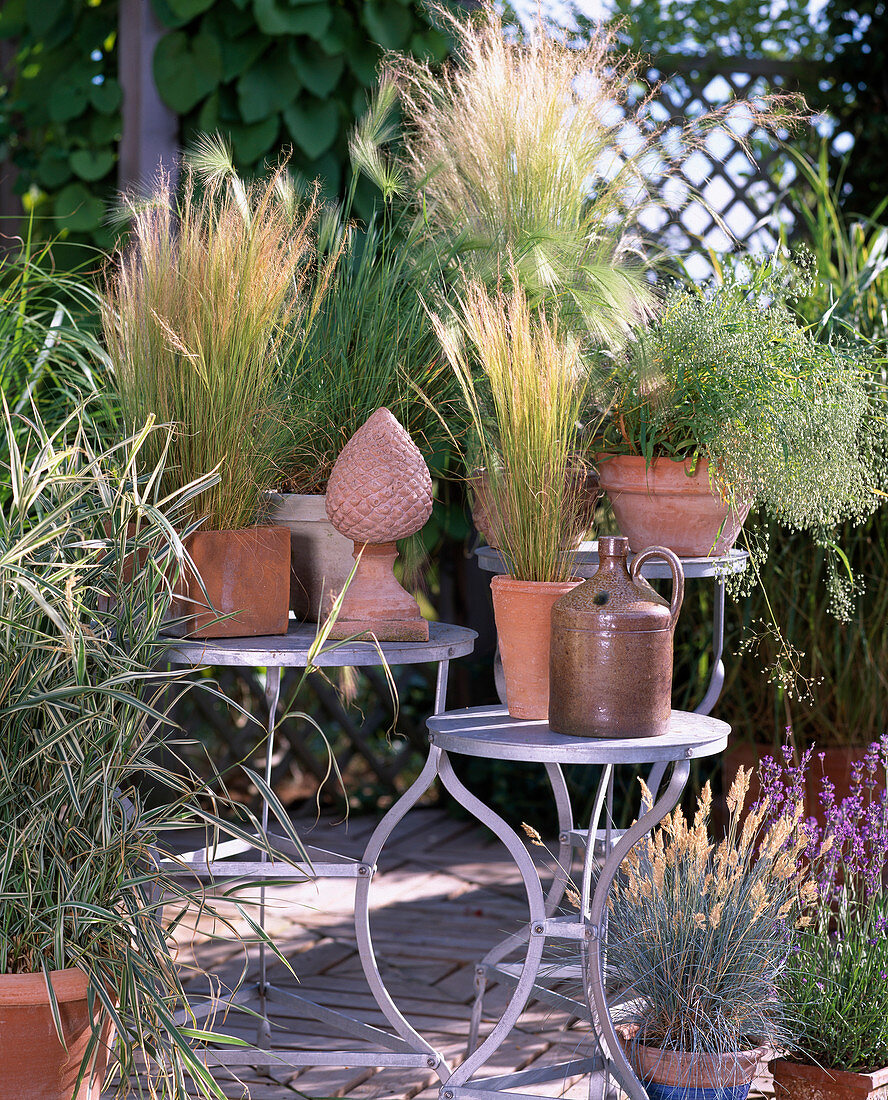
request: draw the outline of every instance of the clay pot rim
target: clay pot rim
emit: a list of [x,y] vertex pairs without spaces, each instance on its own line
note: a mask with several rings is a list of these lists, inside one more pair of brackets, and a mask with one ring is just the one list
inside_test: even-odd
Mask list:
[[571,588],[583,583],[582,578],[573,578],[562,581],[529,581],[516,578],[510,574],[495,574],[491,579],[491,587],[509,587],[511,590],[530,594],[546,590],[551,590],[555,588]]
[[822,1067],[812,1063],[798,1062],[788,1058],[772,1058],[769,1064],[772,1072],[781,1071],[797,1079],[816,1078],[826,1075],[832,1084],[862,1084],[871,1089],[880,1087],[888,1083],[888,1065],[872,1071],[852,1071],[835,1067]]
[[289,535],[289,528],[282,524],[274,524],[262,523],[234,529],[220,529],[200,527],[193,531],[186,537],[185,541],[201,535],[240,536],[245,533],[275,531],[285,530]]
[[[725,503],[717,485],[711,483],[709,475],[709,458],[700,455],[696,460],[690,457],[679,460],[666,456],[655,456],[648,466],[645,456],[617,454],[608,456],[600,455],[596,456],[602,488],[607,493],[609,481],[613,489],[624,491],[631,491],[623,484],[629,481],[634,489],[642,479],[646,490],[656,492],[668,492],[709,493]],[[689,472],[691,465],[695,467],[693,473]]]
[[295,522],[330,522],[326,512],[326,493],[288,493],[275,491],[267,493],[264,503],[265,525],[280,526]]
[[[687,1076],[692,1066],[697,1067],[700,1080],[696,1087],[732,1087],[745,1084],[753,1079],[757,1065],[766,1060],[770,1048],[764,1045],[740,1051],[717,1054],[695,1054],[652,1046],[639,1042],[627,1042],[623,1040],[631,1062],[646,1076],[659,1084],[674,1086],[687,1085]],[[648,1066],[641,1065],[643,1059],[637,1056],[643,1052],[647,1056]],[[729,1069],[726,1080],[719,1069]],[[655,1078],[650,1078],[651,1068],[659,1075]],[[661,1065],[666,1072],[660,1077],[659,1072]],[[656,1064],[651,1067],[652,1060]]]
[[[42,972],[0,974],[0,1005],[49,1005],[49,1000],[45,976]],[[89,976],[81,968],[73,967],[49,972],[57,1000],[61,1003],[86,1000],[90,981]]]

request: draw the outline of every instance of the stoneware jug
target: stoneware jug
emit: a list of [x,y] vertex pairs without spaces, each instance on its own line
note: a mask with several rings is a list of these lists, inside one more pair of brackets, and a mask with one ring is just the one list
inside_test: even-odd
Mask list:
[[[589,579],[560,598],[553,607],[550,658],[549,726],[553,731],[576,736],[610,738],[651,737],[665,734],[668,728],[671,706],[674,630],[684,595],[684,577],[681,562],[671,550],[653,546],[639,553],[628,568],[629,540],[624,537],[601,537],[598,542],[599,570]],[[671,567],[673,583],[671,604],[657,594],[639,573],[644,562],[657,556],[665,559]]]

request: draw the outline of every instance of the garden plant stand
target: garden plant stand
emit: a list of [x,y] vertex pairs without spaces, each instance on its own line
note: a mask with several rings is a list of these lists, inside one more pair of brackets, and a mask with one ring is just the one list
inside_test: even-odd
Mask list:
[[[258,982],[228,997],[211,997],[191,1010],[198,1020],[241,1008],[258,1017],[256,1046],[251,1048],[207,1049],[201,1052],[209,1066],[323,1066],[437,1069],[442,1079],[450,1073],[438,1054],[411,1026],[393,1004],[381,976],[372,946],[369,915],[370,888],[383,838],[391,832],[391,811],[370,839],[361,861],[331,858],[331,853],[306,845],[303,851],[276,837],[276,844],[290,859],[271,863],[264,852],[254,852],[248,841],[232,840],[163,861],[170,874],[210,881],[225,880],[291,881],[300,879],[345,878],[355,879],[355,924],[361,964],[374,997],[395,1031],[394,1035],[275,985],[268,978],[267,948],[260,942],[258,950]],[[429,623],[429,642],[398,642],[346,641],[333,643],[312,654],[317,627],[312,624],[292,624],[286,636],[171,642],[165,660],[180,666],[266,667],[266,699],[267,703],[265,781],[270,788],[282,668],[315,666],[322,668],[437,663],[435,712],[444,711],[450,659],[471,653],[476,633],[468,629],[439,623]],[[350,1037],[373,1044],[370,1050],[311,1050],[271,1049],[270,1003],[284,1003]],[[260,888],[259,924],[265,928],[265,887]],[[268,830],[269,806],[264,799],[261,817],[263,831]]]
[[[376,856],[395,825],[438,777],[451,795],[506,846],[522,877],[529,910],[529,923],[491,950],[476,969],[476,997],[468,1057],[442,1084],[440,1100],[494,1100],[496,1096],[530,1100],[530,1095],[506,1090],[585,1073],[603,1098],[610,1078],[616,1079],[632,1100],[647,1100],[647,1092],[629,1065],[615,1032],[606,993],[604,972],[608,893],[623,860],[636,843],[651,832],[678,803],[690,773],[690,760],[723,752],[731,727],[709,716],[673,711],[666,736],[615,740],[572,737],[552,732],[545,722],[512,719],[504,707],[479,707],[433,715],[429,720],[431,749],[424,771],[381,822],[374,835]],[[539,983],[544,947],[551,940],[576,942],[584,996],[591,1009],[590,1020],[600,1053],[592,1057],[494,1077],[476,1077],[505,1040],[531,999],[549,991]],[[449,757],[453,754],[506,761],[545,764],[558,811],[560,837],[558,870],[547,893],[523,839],[496,813],[473,794],[457,778]],[[558,912],[570,882],[571,858],[576,834],[567,786],[561,769],[566,764],[602,766],[588,829],[581,831],[585,853],[578,891],[579,909]],[[614,768],[620,765],[651,766],[647,782],[654,798],[653,806],[642,809],[636,822],[616,838],[611,836],[610,819]],[[501,1017],[480,1045],[475,1048],[487,978],[490,973],[513,975],[515,988]],[[596,847],[601,817],[605,809],[604,859],[599,869]],[[554,993],[555,1003],[577,1015],[578,1002]],[[507,970],[501,963],[515,951],[524,951],[523,961]],[[672,772],[661,795],[660,789],[671,764]]]
[[[267,947],[259,943],[258,982],[228,997],[210,997],[195,1010],[199,1019],[240,1007],[258,1017],[256,1048],[208,1049],[202,1053],[208,1064],[226,1066],[326,1066],[434,1069],[440,1080],[440,1100],[529,1100],[529,1093],[505,1091],[584,1072],[604,1099],[610,1078],[618,1080],[632,1100],[646,1100],[647,1093],[632,1070],[617,1039],[610,1014],[604,976],[608,892],[625,856],[677,805],[688,778],[691,760],[721,752],[727,744],[729,725],[706,715],[674,711],[665,737],[612,740],[579,738],[553,733],[544,722],[515,720],[501,706],[445,711],[449,660],[472,651],[475,633],[466,629],[432,622],[429,642],[341,642],[312,655],[315,626],[294,624],[286,637],[171,642],[167,657],[171,664],[265,667],[267,707],[265,780],[269,785],[283,667],[347,667],[434,662],[438,665],[434,712],[428,723],[431,750],[419,776],[384,816],[372,834],[360,860],[332,859],[329,851],[292,849],[292,859],[272,863],[261,851],[252,859],[250,842],[237,840],[185,854],[169,866],[178,874],[209,880],[260,881],[334,877],[355,880],[355,928],[359,956],[368,985],[392,1031],[375,1027],[275,985],[268,977]],[[438,779],[458,802],[505,845],[522,878],[528,906],[528,923],[489,951],[476,969],[476,995],[467,1057],[456,1070],[407,1020],[384,984],[375,955],[370,926],[370,893],[378,862],[393,831]],[[462,784],[450,763],[452,754],[544,765],[553,791],[559,822],[559,851],[555,878],[547,891],[523,839],[496,813]],[[600,1053],[557,1065],[484,1078],[477,1075],[507,1038],[531,998],[547,999],[579,1016],[585,1004]],[[278,1001],[349,1036],[372,1044],[372,1050],[271,1050],[270,1008]],[[655,800],[623,834],[611,830],[614,768],[649,766],[648,783]],[[544,947],[550,941],[575,942],[579,961],[555,976],[581,978],[583,1003],[539,983]],[[601,767],[589,827],[577,829],[562,768],[566,764]],[[502,1015],[481,1043],[477,1044],[485,987],[491,973],[515,985]],[[571,879],[572,854],[577,846],[585,851],[577,891],[579,908],[560,912]],[[262,828],[268,827],[268,803],[263,804]],[[260,924],[265,917],[263,885],[260,896]],[[516,964],[506,961],[516,953],[524,955]]]

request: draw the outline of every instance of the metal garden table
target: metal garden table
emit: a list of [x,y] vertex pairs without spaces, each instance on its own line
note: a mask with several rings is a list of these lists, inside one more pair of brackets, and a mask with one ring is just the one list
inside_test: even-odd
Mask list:
[[[370,989],[396,1034],[368,1025],[273,984],[268,980],[266,947],[260,942],[258,983],[225,1000],[210,998],[193,1013],[200,1019],[230,1008],[247,1008],[259,1016],[256,1048],[203,1051],[207,1063],[218,1065],[261,1065],[435,1068],[443,1080],[449,1073],[438,1053],[409,1024],[396,1009],[382,979],[372,945],[369,916],[370,888],[382,844],[392,829],[390,812],[372,835],[360,861],[334,857],[328,852],[306,846],[309,863],[301,852],[281,840],[276,844],[289,857],[287,862],[270,862],[260,850],[258,859],[242,858],[253,848],[247,841],[235,840],[190,852],[163,863],[171,874],[211,880],[224,879],[290,880],[304,878],[351,878],[355,880],[355,926],[360,959]],[[433,662],[438,665],[434,712],[444,711],[450,659],[471,653],[476,633],[470,629],[432,622],[427,643],[358,641],[330,642],[318,652],[312,652],[317,628],[312,624],[291,624],[288,635],[232,639],[171,641],[164,658],[172,665],[186,666],[266,667],[267,739],[265,778],[270,787],[274,741],[283,667],[362,667]],[[350,1037],[371,1042],[377,1049],[357,1051],[302,1051],[270,1049],[269,1003],[284,1002],[297,1006],[303,1014],[329,1025]],[[265,887],[260,888],[260,924],[265,925]],[[263,802],[262,828],[268,828],[268,804]]]
[[[690,773],[690,760],[723,752],[730,732],[728,724],[705,715],[673,710],[668,733],[661,737],[613,740],[580,738],[553,733],[545,722],[514,720],[503,707],[479,707],[436,714],[428,720],[431,750],[421,775],[384,818],[373,837],[374,856],[378,856],[388,834],[437,778],[466,809],[502,841],[517,865],[527,894],[529,924],[493,948],[476,968],[476,995],[468,1057],[450,1076],[442,1076],[441,1100],[491,1100],[498,1095],[516,1100],[533,1100],[528,1094],[503,1091],[587,1072],[600,1097],[605,1097],[609,1078],[617,1079],[631,1100],[647,1100],[647,1093],[629,1065],[615,1032],[606,995],[604,973],[608,892],[624,858],[678,803]],[[557,1065],[478,1079],[477,1074],[503,1043],[531,997],[547,992],[538,982],[544,947],[548,939],[577,942],[581,961],[578,968],[600,1054]],[[545,765],[557,806],[560,834],[559,868],[548,892],[544,892],[539,873],[521,837],[497,814],[467,789],[453,772],[451,754]],[[584,853],[577,912],[558,913],[569,883],[574,824],[569,794],[561,768],[563,764],[602,766],[588,829],[582,830]],[[614,767],[652,765],[647,782],[655,800],[629,829],[612,838],[610,826]],[[504,1013],[483,1042],[475,1049],[485,986],[489,972],[514,977],[514,989]],[[606,808],[603,864],[595,875],[600,818]],[[575,1012],[577,1002],[553,992],[554,1002]],[[524,951],[523,961],[511,967],[502,961],[519,949]],[[671,764],[672,772],[661,795],[660,789]]]

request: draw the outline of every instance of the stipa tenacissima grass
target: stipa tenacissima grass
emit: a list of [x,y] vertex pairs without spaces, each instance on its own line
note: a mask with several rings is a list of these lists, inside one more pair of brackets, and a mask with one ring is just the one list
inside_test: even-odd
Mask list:
[[[807,920],[803,910],[817,898],[817,887],[799,866],[799,856],[808,838],[800,823],[801,805],[765,827],[767,805],[743,813],[751,774],[741,769],[728,794],[729,824],[725,839],[715,844],[708,831],[712,800],[709,786],[705,786],[690,824],[678,808],[650,838],[636,846],[627,862],[625,879],[615,885],[611,899],[607,958],[612,980],[628,991],[629,1004],[621,1020],[646,1045],[694,1054],[725,1054],[754,1048],[764,1042],[785,1046],[792,1035],[776,988],[791,949],[791,928]],[[645,806],[652,804],[649,790],[642,793]]]

